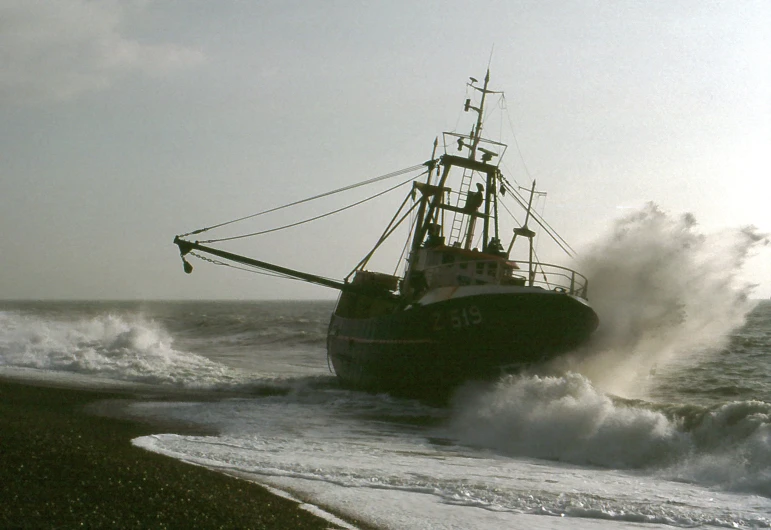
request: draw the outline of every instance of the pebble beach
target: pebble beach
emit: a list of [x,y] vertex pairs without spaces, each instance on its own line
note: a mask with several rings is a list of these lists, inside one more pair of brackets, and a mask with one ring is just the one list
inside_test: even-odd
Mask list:
[[170,423],[165,425],[140,419],[115,417],[120,404],[136,397],[120,392],[63,388],[0,379],[0,528],[191,528],[328,529],[341,527],[304,509],[301,503],[274,495],[262,486],[147,451],[132,445],[132,438],[159,432],[193,433],[199,427]]

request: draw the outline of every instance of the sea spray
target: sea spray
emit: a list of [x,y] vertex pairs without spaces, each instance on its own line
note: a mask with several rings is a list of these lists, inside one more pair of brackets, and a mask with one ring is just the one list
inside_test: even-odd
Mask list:
[[674,217],[650,203],[640,210],[631,213],[618,220],[610,233],[584,252],[581,268],[589,278],[590,300],[600,317],[600,327],[588,346],[558,362],[562,370],[570,369],[586,375],[603,388],[618,395],[642,397],[646,394],[645,382],[648,375],[674,357],[706,350],[717,350],[725,344],[731,332],[743,324],[746,315],[754,306],[748,299],[753,287],[741,280],[742,266],[758,245],[767,244],[766,236],[751,227],[708,234],[700,232],[695,218],[690,214]]
[[166,384],[191,388],[212,388],[231,385],[240,381],[243,377],[225,366],[189,352],[174,349],[172,337],[159,325],[138,315],[104,314],[92,317],[77,317],[71,320],[42,318],[38,316],[12,312],[3,312],[0,319],[4,331],[0,337],[0,366],[16,367],[87,374],[119,380],[145,383]]

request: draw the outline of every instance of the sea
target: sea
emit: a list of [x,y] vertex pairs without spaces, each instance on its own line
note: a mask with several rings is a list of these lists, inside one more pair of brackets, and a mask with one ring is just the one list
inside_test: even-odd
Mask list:
[[266,485],[313,506],[388,529],[511,528],[633,528],[696,527],[771,528],[771,301],[751,302],[744,323],[729,333],[719,348],[703,348],[649,369],[636,395],[620,396],[579,371],[582,363],[502,376],[498,381],[462,388],[450,403],[441,406],[341,389],[326,362],[325,335],[334,301],[272,301],[268,302],[0,302],[0,375],[94,388],[128,388],[147,393],[161,392],[164,399],[137,401],[130,413],[172,419],[214,428],[218,435],[196,436],[162,432],[132,440],[139,447]]
[[769,239],[750,227],[705,235],[691,215],[671,216],[652,204],[619,219],[609,233],[585,251],[579,268],[589,277],[589,299],[602,322],[589,344],[550,363],[462,388],[443,406],[341,389],[326,358],[326,331],[335,301],[17,301],[0,301],[0,376],[80,387],[129,389],[144,398],[130,405],[128,414],[201,425],[202,436],[163,431],[131,441],[138,447],[261,484],[344,526],[332,513],[384,529],[615,528],[771,528],[771,300],[753,299],[754,287],[742,279],[743,263]]

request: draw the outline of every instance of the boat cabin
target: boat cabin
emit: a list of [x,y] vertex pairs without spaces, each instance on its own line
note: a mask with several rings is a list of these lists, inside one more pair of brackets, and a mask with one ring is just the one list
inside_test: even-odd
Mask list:
[[412,269],[415,276],[412,287],[416,290],[432,289],[441,287],[465,285],[526,285],[526,276],[515,274],[519,269],[518,265],[502,256],[473,250],[467,250],[459,247],[447,246],[442,245],[429,248],[421,248],[415,254],[415,262]]

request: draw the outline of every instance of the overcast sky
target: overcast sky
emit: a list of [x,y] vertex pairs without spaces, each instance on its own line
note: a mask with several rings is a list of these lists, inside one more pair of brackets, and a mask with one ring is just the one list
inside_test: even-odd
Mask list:
[[[691,212],[704,232],[749,225],[771,232],[771,1],[752,1],[433,1],[174,1],[0,0],[0,299],[333,298],[329,290],[194,262],[195,273],[184,275],[172,236],[427,161],[434,137],[446,130],[469,131],[468,115],[461,114],[468,76],[482,79],[492,52],[492,86],[505,91],[507,108],[523,158],[510,149],[506,162],[517,182],[527,185],[532,177],[549,193],[544,207],[551,224],[578,249],[603,234],[624,211],[652,201],[674,215]],[[229,247],[256,257],[339,278],[345,275],[372,245],[402,198],[402,193],[329,222]],[[747,278],[759,284],[758,297],[771,296],[771,251],[765,249],[747,265]],[[244,227],[247,232],[291,219],[290,214]]]

